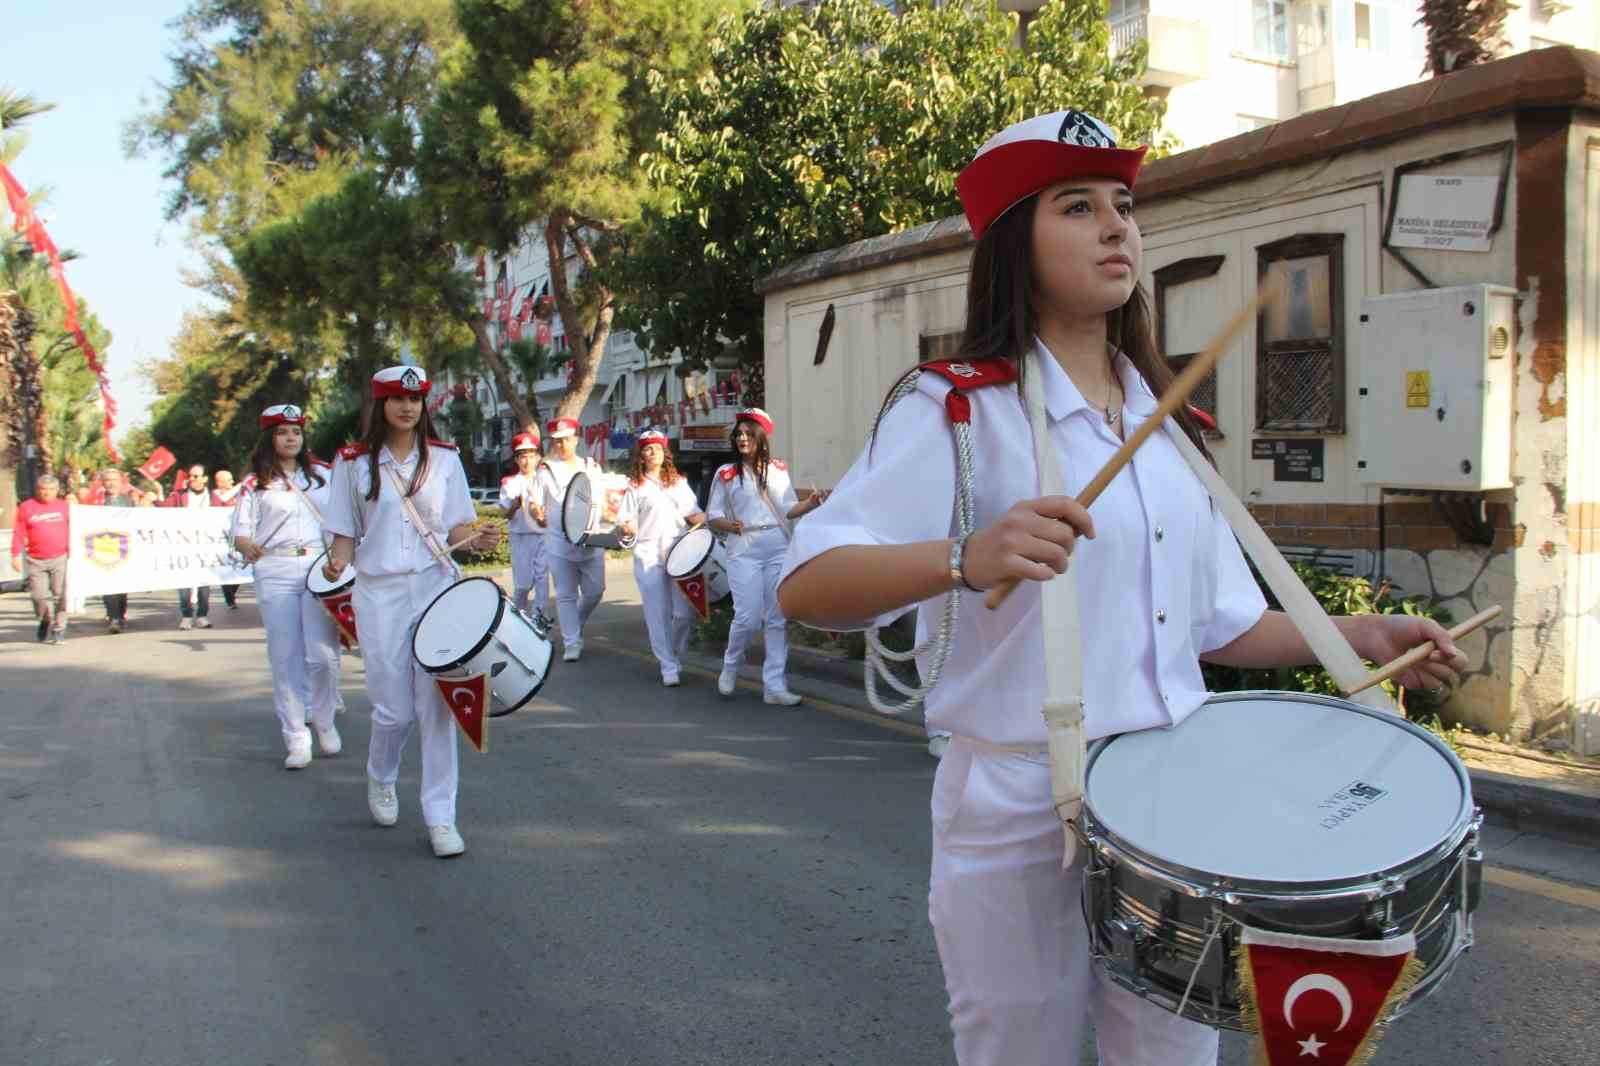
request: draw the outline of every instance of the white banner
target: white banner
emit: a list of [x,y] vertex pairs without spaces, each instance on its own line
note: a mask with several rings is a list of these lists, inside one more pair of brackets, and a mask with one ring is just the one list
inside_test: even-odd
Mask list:
[[74,504],[71,510],[67,590],[75,604],[99,595],[253,583],[253,570],[236,568],[237,556],[229,559],[232,508],[99,507]]

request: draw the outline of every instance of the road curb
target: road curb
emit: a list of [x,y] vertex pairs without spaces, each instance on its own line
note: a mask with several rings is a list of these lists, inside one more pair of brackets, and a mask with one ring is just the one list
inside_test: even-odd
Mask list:
[[1518,830],[1534,832],[1590,845],[1600,841],[1600,797],[1558,784],[1536,784],[1514,776],[1484,769],[1469,768],[1474,800],[1483,809]]

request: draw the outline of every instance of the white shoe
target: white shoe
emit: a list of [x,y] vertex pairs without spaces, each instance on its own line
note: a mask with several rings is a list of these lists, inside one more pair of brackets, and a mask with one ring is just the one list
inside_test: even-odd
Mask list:
[[801,704],[801,697],[785,689],[773,691],[766,691],[763,698],[765,704],[789,707]]
[[579,661],[582,651],[582,643],[579,641],[568,645],[564,648],[563,657],[563,662],[574,662]]
[[397,797],[393,786],[386,786],[369,777],[368,800],[371,814],[375,823],[381,826],[392,826],[396,824],[399,811]]
[[328,757],[340,755],[342,748],[342,739],[335,725],[331,725],[325,730],[318,727],[313,727],[321,753]]
[[182,618],[179,623],[178,628],[185,631],[193,629],[193,623],[191,619],[187,618]]
[[929,737],[928,744],[928,754],[937,759],[942,758],[950,742],[950,736],[943,734],[934,734]]
[[212,624],[208,618],[204,617],[200,617],[195,620],[195,627],[202,629],[207,629],[212,628]]
[[465,849],[464,840],[453,825],[437,825],[429,827],[430,841],[435,857],[446,858],[462,854]]
[[725,666],[719,676],[717,687],[720,694],[724,697],[731,697],[735,692],[737,685],[738,674],[736,669],[730,669]]
[[309,738],[303,742],[291,745],[284,762],[285,769],[292,770],[303,769],[312,762],[312,750]]
[[664,672],[662,676],[662,683],[664,687],[679,687],[681,682],[679,674],[675,672],[667,673]]

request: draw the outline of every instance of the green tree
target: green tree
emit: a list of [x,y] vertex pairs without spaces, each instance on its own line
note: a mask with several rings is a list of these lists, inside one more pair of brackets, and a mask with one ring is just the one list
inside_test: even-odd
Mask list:
[[606,277],[628,296],[624,323],[639,332],[641,346],[658,353],[679,349],[691,364],[701,365],[731,348],[754,369],[762,362],[762,302],[754,283],[776,268],[808,254],[960,213],[953,180],[985,138],[1011,122],[1068,106],[1096,115],[1118,130],[1123,143],[1167,144],[1156,134],[1164,106],[1138,89],[1145,62],[1144,46],[1110,57],[1104,0],[1055,0],[1029,23],[1025,47],[1016,47],[1017,17],[993,7],[908,0],[890,9],[872,0],[823,0],[810,6],[770,7],[719,21],[704,75],[651,78],[650,96],[669,120],[643,161],[659,197]]

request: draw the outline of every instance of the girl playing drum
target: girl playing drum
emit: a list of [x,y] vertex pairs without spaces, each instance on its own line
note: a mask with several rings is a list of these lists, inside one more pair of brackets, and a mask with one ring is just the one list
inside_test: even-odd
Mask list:
[[303,769],[312,760],[312,729],[324,756],[338,755],[343,747],[335,723],[339,681],[339,646],[332,618],[306,587],[306,574],[324,550],[322,517],[328,506],[329,465],[310,458],[304,446],[304,413],[297,405],[280,404],[265,409],[259,418],[262,433],[252,459],[253,477],[242,484],[233,520],[234,545],[253,567],[274,689],[274,702],[287,750],[285,769]]
[[[421,806],[434,854],[442,858],[463,853],[465,844],[455,825],[458,777],[456,727],[432,678],[413,659],[412,636],[417,620],[436,595],[456,580],[456,570],[442,555],[446,545],[468,538],[475,516],[456,446],[432,438],[433,426],[424,399],[431,385],[421,367],[397,366],[378,371],[371,380],[375,404],[364,442],[341,449],[334,471],[326,521],[335,538],[324,567],[327,579],[336,580],[352,559],[358,573],[354,601],[373,716],[367,769],[369,810],[377,825],[393,826],[399,810],[395,787],[404,747],[414,724],[419,727],[421,747]],[[477,543],[490,540],[496,535],[486,530]]]
[[512,437],[513,455],[519,472],[502,479],[498,502],[506,516],[510,539],[513,580],[512,606],[526,612],[531,591],[535,613],[544,615],[548,606],[548,565],[545,536],[548,519],[538,487],[537,468],[541,457],[539,436],[536,427]]
[[[1215,1063],[1217,1035],[1113,985],[1091,969],[1080,903],[1082,854],[1064,872],[1065,838],[1053,804],[1045,720],[1046,652],[1041,626],[1041,583],[1065,571],[1074,551],[1082,640],[1084,733],[1090,738],[1180,723],[1206,699],[1199,659],[1249,668],[1307,663],[1313,656],[1287,617],[1266,607],[1232,534],[1171,440],[1156,432],[1087,513],[1073,498],[1153,409],[1172,374],[1154,348],[1148,302],[1139,284],[1142,245],[1131,193],[1144,150],[1120,150],[1102,122],[1072,110],[1017,123],[986,142],[956,184],[977,243],[970,266],[965,329],[957,361],[931,365],[892,394],[870,445],[840,482],[825,513],[801,526],[787,560],[780,600],[789,616],[833,628],[883,621],[962,587],[983,591],[1010,577],[1024,582],[998,610],[988,611],[977,594],[960,596],[942,681],[926,697],[929,728],[954,734],[934,781],[930,912],[946,980],[957,1058],[963,1066],[1043,1066],[1075,1057],[1086,1016],[1095,1023],[1101,1063],[1179,1066]],[[1399,681],[1428,688],[1450,679],[1465,661],[1437,623],[1400,614],[1338,618],[1344,636],[1366,659],[1384,661],[1427,639],[1440,649]],[[954,421],[971,442],[971,534],[952,538],[959,485],[951,446]],[[1041,496],[1029,407],[1042,431],[1039,456],[1062,471],[1065,493]]]
[[666,556],[676,537],[690,524],[699,524],[706,520],[687,481],[677,470],[669,452],[667,435],[652,429],[641,434],[636,441],[631,478],[623,507],[622,529],[638,536],[633,550],[636,581],[640,591],[652,650],[660,665],[663,686],[676,688],[680,683],[680,658],[686,648],[695,613],[687,598],[678,591],[666,568]]
[[788,690],[786,680],[787,644],[785,615],[778,603],[777,586],[792,522],[818,507],[824,498],[817,493],[799,503],[784,463],[770,456],[770,437],[775,426],[767,413],[757,407],[739,411],[729,439],[740,460],[717,470],[706,512],[713,528],[729,535],[727,570],[735,607],[718,688],[722,696],[732,696],[747,646],[758,630],[765,627],[764,703],[792,708],[801,698]]
[[556,591],[558,621],[563,643],[563,662],[574,662],[582,656],[582,628],[600,602],[605,590],[605,560],[603,548],[573,545],[562,532],[559,525],[567,490],[575,473],[586,472],[599,488],[598,478],[603,471],[593,459],[577,456],[577,419],[556,417],[547,424],[547,436],[552,442],[553,451],[538,467],[539,503],[549,521],[558,522],[557,527],[549,533],[546,548]]

